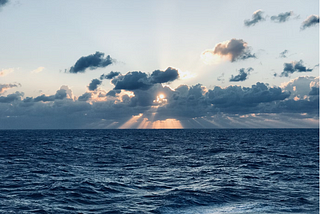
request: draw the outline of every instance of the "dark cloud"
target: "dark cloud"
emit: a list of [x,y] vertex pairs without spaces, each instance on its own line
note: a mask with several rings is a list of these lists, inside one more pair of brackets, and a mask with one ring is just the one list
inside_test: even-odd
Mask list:
[[0,7],[2,7],[6,5],[9,1],[10,0],[0,0]]
[[111,71],[110,73],[106,75],[104,74],[103,73],[100,77],[100,80],[107,79],[112,79],[117,76],[120,75],[120,72],[115,72]]
[[111,90],[106,94],[106,96],[117,97],[115,96],[121,92],[121,90]]
[[311,15],[302,23],[301,28],[301,30],[303,30],[309,27],[319,24],[319,16],[317,15]]
[[279,57],[282,58],[286,58],[287,56],[286,55],[288,52],[288,50],[285,50],[279,54]]
[[303,65],[303,61],[301,60],[299,61],[297,63],[297,61],[289,63],[284,63],[284,67],[283,71],[280,76],[284,76],[288,77],[290,73],[291,74],[295,72],[310,72],[314,69],[307,68]]
[[93,79],[89,85],[88,88],[91,92],[92,91],[96,90],[99,85],[101,85],[102,81],[98,79]]
[[147,74],[143,72],[139,71],[135,71],[131,72],[128,72],[126,75],[122,76],[118,76],[110,81],[115,85],[114,89],[120,90],[118,89],[131,90],[138,90],[136,89],[146,90],[153,86],[152,85],[150,82],[149,82]]
[[18,84],[0,84],[0,93],[2,93],[7,90],[11,88],[17,87],[22,85]]
[[78,97],[78,100],[81,101],[88,101],[92,96],[92,94],[87,92],[82,95]]
[[156,70],[150,75],[140,71],[128,72],[127,74],[123,75],[119,75],[112,79],[111,83],[115,85],[114,89],[117,90],[123,89],[124,90],[147,90],[149,89],[156,84],[162,83],[169,82],[176,80],[179,76],[178,70],[170,67],[169,67],[164,71]]
[[256,58],[255,54],[251,54],[249,47],[248,47],[246,42],[241,39],[232,39],[229,41],[223,42],[216,45],[213,51],[212,50],[208,50],[204,52],[208,52],[208,51],[214,54],[221,56],[226,56],[230,58],[231,62],[233,62],[237,60],[244,60],[250,58]]
[[23,100],[25,103],[38,102],[51,102],[57,100],[61,100],[65,98],[67,98],[67,91],[64,89],[58,89],[55,95],[48,95],[50,96],[44,95],[44,94],[34,98],[30,97],[28,97]]
[[315,95],[319,95],[319,88],[317,87],[312,87],[310,93],[309,91],[309,95],[313,95],[311,96]]
[[0,103],[10,103],[16,101],[20,101],[22,98],[24,94],[25,93],[19,92],[18,91],[12,94],[10,94],[6,96],[0,96]]
[[105,67],[113,63],[115,61],[108,55],[105,59],[104,56],[106,54],[99,52],[97,52],[94,54],[82,57],[79,59],[77,61],[74,66],[71,67],[68,72],[73,73],[77,73],[81,72],[81,73],[85,72],[86,69],[91,69],[91,70]]
[[280,13],[279,15],[275,16],[271,16],[271,20],[275,22],[280,23],[285,22],[289,20],[289,17],[293,15],[293,13],[291,10],[290,12]]
[[161,83],[170,82],[175,80],[179,78],[179,74],[178,71],[179,70],[169,67],[164,71],[156,70],[151,74],[151,78],[150,78],[152,83]]
[[253,72],[253,67],[252,69],[251,67],[246,70],[248,71],[245,71],[245,68],[241,68],[239,71],[239,74],[235,76],[232,75],[229,81],[231,82],[235,82],[242,81],[246,80],[248,75],[252,70]]
[[258,10],[254,12],[252,16],[252,18],[250,21],[249,19],[244,21],[244,25],[250,27],[248,26],[252,26],[261,21],[263,21],[266,19],[261,15],[264,13],[260,10]]

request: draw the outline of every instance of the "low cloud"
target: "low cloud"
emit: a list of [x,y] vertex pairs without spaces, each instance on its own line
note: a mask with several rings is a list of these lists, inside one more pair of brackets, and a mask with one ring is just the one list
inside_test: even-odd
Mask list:
[[241,39],[231,39],[230,41],[226,41],[221,43],[218,43],[213,50],[207,50],[202,53],[202,54],[206,54],[208,52],[213,53],[211,54],[217,55],[221,57],[228,57],[232,63],[238,60],[244,60],[250,58],[256,58],[255,54],[252,54],[249,47],[248,47],[246,42]]
[[291,12],[280,13],[279,15],[275,16],[271,16],[271,20],[278,23],[282,23],[288,21],[290,17],[291,16],[293,15],[293,11],[289,11]]
[[[0,124],[0,128],[110,128],[110,124],[113,124],[112,128],[116,128],[133,118],[140,118],[136,126],[138,127],[142,121],[152,122],[162,120],[180,120],[184,127],[188,127],[183,121],[211,121],[219,124],[219,117],[223,117],[228,121],[233,118],[245,122],[247,117],[255,118],[259,115],[265,115],[266,120],[279,117],[282,113],[292,114],[291,118],[315,118],[314,121],[318,120],[319,96],[314,88],[318,87],[318,78],[305,77],[295,80],[283,87],[271,87],[267,84],[258,82],[250,87],[232,86],[224,88],[216,86],[210,90],[200,84],[191,86],[181,85],[173,89],[158,83],[155,84],[147,90],[136,90],[128,91],[112,90],[106,93],[94,92],[87,92],[75,99],[68,99],[70,92],[67,86],[61,87],[54,95],[42,95],[35,98],[28,98],[22,99],[24,93],[18,92],[0,97],[0,120],[4,122]],[[298,92],[305,88],[304,95],[292,97],[289,88],[289,84],[293,92]],[[225,127],[230,127],[226,124],[220,123]],[[158,99],[161,93],[164,98]],[[148,74],[145,79],[152,78]]]
[[311,15],[302,23],[301,28],[301,30],[303,30],[309,27],[314,26],[319,24],[319,16],[317,15]]
[[310,72],[314,69],[307,68],[303,65],[303,61],[301,59],[300,61],[296,61],[289,63],[284,63],[284,67],[283,71],[280,75],[280,76],[284,76],[287,77],[291,74],[295,72]]
[[286,58],[287,56],[286,55],[288,52],[288,50],[285,50],[279,54],[279,57],[282,58]]
[[12,88],[21,86],[21,84],[0,84],[0,93],[3,93],[7,90]]
[[0,103],[11,103],[15,101],[21,101],[23,96],[24,96],[24,93],[20,92],[15,92],[15,93],[7,95],[8,96],[0,96]]
[[66,72],[73,73],[84,73],[86,69],[94,70],[95,69],[99,68],[103,68],[115,62],[114,61],[109,55],[105,58],[104,57],[105,54],[100,52],[95,52],[97,53],[91,55],[80,57],[82,58],[78,59],[74,66],[73,66]]
[[48,95],[43,94],[34,98],[30,97],[25,98],[23,101],[26,103],[43,102],[51,102],[56,100],[60,100],[64,99],[68,97],[67,94],[67,90],[63,89],[64,86],[63,86],[58,90],[57,90],[55,95],[51,95],[47,96]]
[[263,14],[262,10],[258,10],[254,12],[252,16],[252,19],[250,20],[248,19],[244,21],[244,25],[248,27],[251,26],[253,26],[259,22],[263,21],[266,19],[262,16]]
[[243,69],[242,67],[239,71],[239,74],[235,76],[232,75],[230,79],[228,80],[231,82],[235,82],[244,81],[248,78],[247,77],[250,73],[250,72],[254,70],[254,69],[250,67],[249,69],[248,67],[246,72],[244,67]]

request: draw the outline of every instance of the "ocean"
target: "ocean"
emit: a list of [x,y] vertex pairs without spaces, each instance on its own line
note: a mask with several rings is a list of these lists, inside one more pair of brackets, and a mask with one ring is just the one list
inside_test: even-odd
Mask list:
[[0,131],[0,213],[132,213],[195,213],[199,214],[226,213],[319,213],[319,129],[195,129],[193,130],[4,130]]

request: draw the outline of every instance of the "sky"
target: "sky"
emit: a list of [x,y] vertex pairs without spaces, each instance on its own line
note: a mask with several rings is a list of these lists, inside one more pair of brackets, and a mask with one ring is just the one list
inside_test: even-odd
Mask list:
[[315,0],[270,0],[266,1],[244,0],[239,1],[185,0],[166,1],[146,0],[124,0],[96,1],[82,0],[72,1],[0,0],[0,129],[91,129],[224,128],[319,128],[319,2]]

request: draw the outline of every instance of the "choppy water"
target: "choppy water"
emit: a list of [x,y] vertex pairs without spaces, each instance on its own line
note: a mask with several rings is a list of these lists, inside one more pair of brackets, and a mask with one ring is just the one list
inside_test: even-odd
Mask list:
[[208,213],[319,213],[319,133],[317,129],[301,130],[293,129],[286,130],[281,130],[44,130],[22,131],[0,131],[0,213]]

